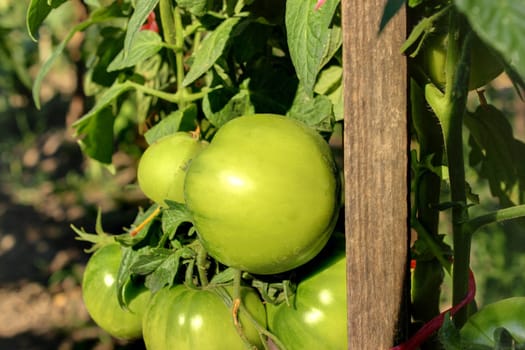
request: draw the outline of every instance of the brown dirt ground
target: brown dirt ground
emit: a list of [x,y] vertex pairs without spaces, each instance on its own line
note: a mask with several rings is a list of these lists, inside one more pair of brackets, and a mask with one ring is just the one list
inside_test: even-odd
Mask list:
[[[16,184],[4,181],[0,185],[0,349],[31,350],[52,350],[95,349],[100,350],[123,349],[144,349],[143,343],[126,343],[113,339],[101,330],[91,321],[82,301],[80,281],[88,255],[83,252],[87,245],[74,239],[74,234],[69,225],[74,224],[87,229],[94,226],[95,210],[86,207],[86,198],[78,200],[78,194],[63,191],[57,196],[54,187],[69,171],[79,167],[82,157],[75,144],[63,140],[61,132],[44,135],[40,142],[20,153],[24,169]],[[104,207],[108,210],[103,217],[105,228],[118,230],[132,221],[136,204],[124,208],[113,200],[107,198],[96,188],[89,188],[91,207]],[[25,189],[31,195],[31,199],[24,199],[16,186],[35,175],[35,167],[40,167],[39,171],[48,170],[53,173],[48,180],[38,184],[35,188]],[[52,148],[49,140],[54,138],[59,144],[48,157],[42,155],[43,150]],[[4,173],[10,169],[0,169]]]

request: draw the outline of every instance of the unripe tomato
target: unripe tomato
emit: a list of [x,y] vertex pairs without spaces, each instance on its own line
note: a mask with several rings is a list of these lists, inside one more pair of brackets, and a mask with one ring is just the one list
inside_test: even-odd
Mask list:
[[[164,350],[168,349],[187,350],[205,349],[210,350],[245,350],[246,346],[234,326],[232,312],[223,299],[211,289],[191,289],[183,285],[178,285],[171,288],[164,288],[154,294],[144,316],[144,341],[148,350]],[[264,329],[266,326],[266,313],[263,305],[254,289],[246,287],[241,287],[241,302]],[[263,348],[262,342],[256,329],[243,312],[239,312],[239,319],[244,333],[248,340],[259,349]],[[231,288],[226,289],[231,293]]]
[[208,144],[186,132],[178,132],[164,137],[155,142],[146,149],[139,162],[137,173],[139,186],[145,195],[158,204],[164,205],[166,200],[170,200],[183,203],[184,201],[183,188],[184,180],[189,161]]
[[82,290],[84,303],[88,312],[97,325],[113,336],[122,339],[134,339],[142,337],[142,317],[151,293],[143,286],[135,286],[130,281],[124,290],[124,296],[128,309],[120,307],[117,296],[116,280],[122,256],[121,246],[115,242],[98,249],[89,259],[83,277]]
[[344,239],[340,237],[330,242],[320,255],[308,264],[307,273],[300,278],[295,295],[291,298],[289,306],[284,302],[278,305],[267,304],[269,330],[279,338],[287,350],[321,349],[332,350],[348,349],[347,340],[346,266]]
[[239,117],[225,124],[217,133],[209,146],[194,158],[187,173],[185,184],[185,199],[199,237],[209,254],[223,264],[256,274],[272,274],[290,270],[307,262],[321,250],[330,236],[338,214],[339,198],[338,174],[333,156],[328,145],[319,134],[298,121],[281,116],[265,114]]
[[[492,52],[478,37],[474,37],[472,42],[470,74],[469,79],[469,90],[473,90],[482,87],[494,79],[503,72],[503,66],[499,59]],[[446,81],[446,76],[445,71],[446,63],[448,35],[444,34],[441,34],[432,36],[425,41],[422,54],[423,66],[424,69],[434,84],[440,88],[444,88]]]

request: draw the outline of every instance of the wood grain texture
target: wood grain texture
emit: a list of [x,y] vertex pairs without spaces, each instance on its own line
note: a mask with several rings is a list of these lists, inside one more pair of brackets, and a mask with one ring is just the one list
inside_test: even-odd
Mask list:
[[360,1],[342,0],[343,32],[345,123],[344,145],[345,199],[346,211],[345,216],[347,243],[348,321],[349,349],[389,349],[394,343],[402,307],[404,282],[406,271],[408,236],[408,190],[407,169],[408,161],[406,60],[399,50],[406,37],[405,12],[398,13],[379,36],[378,27],[386,0],[374,0]]

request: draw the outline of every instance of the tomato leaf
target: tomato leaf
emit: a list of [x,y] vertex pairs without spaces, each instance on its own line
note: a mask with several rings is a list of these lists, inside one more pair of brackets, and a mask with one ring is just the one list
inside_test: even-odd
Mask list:
[[41,106],[40,95],[40,91],[43,80],[52,67],[56,60],[61,55],[67,44],[73,37],[75,33],[83,31],[93,24],[103,22],[110,18],[121,15],[121,9],[118,2],[114,2],[112,5],[95,10],[86,21],[80,23],[73,27],[67,35],[53,51],[51,55],[42,66],[37,75],[34,82],[32,92],[33,98],[36,106],[39,110]]
[[191,104],[181,110],[177,110],[171,113],[144,134],[145,139],[150,145],[160,138],[174,133],[178,131],[192,131],[196,128],[197,108],[195,104]]
[[380,32],[385,28],[388,23],[402,7],[405,3],[405,0],[388,0],[386,4],[385,5],[379,27],[379,32]]
[[183,223],[192,221],[191,215],[187,208],[184,204],[171,201],[167,200],[165,201],[168,205],[168,209],[163,210],[162,219],[162,229],[164,233],[169,235],[172,240],[178,227]]
[[167,256],[158,266],[151,274],[147,275],[145,281],[145,285],[152,293],[156,292],[165,286],[171,287],[178,272],[180,263],[181,250],[179,250]]
[[153,11],[158,4],[159,0],[143,0],[135,2],[135,8],[133,14],[132,14],[127,27],[125,40],[124,41],[124,58],[129,54],[134,41],[137,34],[140,30],[142,26],[147,19],[149,14]]
[[230,94],[233,92],[222,89],[216,90],[206,95],[202,103],[203,111],[207,119],[216,127],[220,127],[232,119],[239,116],[253,114],[255,111],[253,104],[251,102],[250,94],[248,90],[242,88],[232,95]]
[[79,143],[84,153],[85,153],[90,157],[104,164],[110,164],[112,161],[112,157],[114,149],[113,140],[113,127],[115,118],[109,108],[104,108],[95,113],[87,122],[78,124],[76,127],[76,136],[80,138]]
[[198,49],[193,53],[192,57],[193,61],[190,69],[183,81],[183,85],[187,86],[197,79],[210,69],[217,60],[224,52],[228,44],[234,28],[241,18],[233,17],[225,20],[212,32],[205,38]]
[[494,331],[495,349],[501,350],[508,349],[515,349],[516,342],[509,331],[503,327],[499,327]]
[[211,281],[210,280],[210,285],[214,285],[223,284],[233,281],[234,277],[236,273],[236,270],[232,268],[228,268],[214,275]]
[[487,349],[498,349],[496,336],[500,341],[507,337],[507,335],[502,334],[500,328],[505,328],[515,341],[521,344],[525,343],[525,315],[523,312],[525,305],[525,298],[521,297],[513,297],[511,298],[503,299],[493,303],[486,305],[470,317],[465,325],[461,328],[460,332],[462,339],[465,344],[474,344],[476,349],[486,346],[491,347]]
[[456,350],[461,348],[460,334],[453,321],[449,314],[445,315],[443,324],[439,330],[438,335],[441,344],[445,350]]
[[37,32],[39,28],[43,22],[47,17],[52,10],[57,8],[67,0],[31,0],[27,9],[26,22],[27,29],[30,36],[36,42]]
[[161,37],[155,32],[148,30],[144,30],[137,33],[134,37],[134,39],[131,43],[126,56],[123,48],[106,69],[110,72],[133,66],[155,55],[163,46]]
[[321,8],[315,10],[316,0],[288,0],[286,4],[285,24],[287,33],[288,43],[291,59],[298,76],[304,87],[304,92],[311,97],[313,89],[318,73],[326,61],[327,47],[329,47],[332,40],[332,30],[338,30],[331,27],[335,11],[339,5],[339,0],[327,0]]
[[493,106],[485,105],[477,108],[474,114],[465,114],[465,124],[471,133],[469,162],[472,166],[481,165],[479,172],[481,176],[488,180],[492,195],[499,198],[504,207],[518,202],[519,192],[523,191],[523,184],[525,184],[525,177],[523,170],[525,144],[514,138],[512,127],[503,113]]
[[525,77],[525,43],[522,39],[525,28],[525,8],[523,0],[510,0],[504,1],[482,0],[453,0],[458,9],[466,15],[472,27],[477,34],[485,43],[498,51],[505,59],[509,63],[513,66],[522,77]]
[[117,293],[118,302],[121,307],[126,307],[126,301],[124,295],[124,288],[126,284],[130,281],[131,275],[131,271],[130,267],[134,262],[137,257],[136,251],[135,251],[130,247],[123,247],[122,258],[117,275],[116,283]]
[[187,10],[194,15],[198,17],[202,16],[207,12],[208,8],[208,0],[176,0],[177,5],[181,8],[183,8]]
[[109,124],[109,114],[113,120],[114,118],[110,109],[110,105],[120,95],[133,87],[129,81],[122,83],[115,83],[101,95],[93,107],[80,119],[72,124],[76,132],[75,136],[79,136],[89,140],[92,139],[96,141],[98,137],[98,132],[105,136],[104,140],[98,148],[104,149],[104,152],[100,151],[104,157],[94,158],[104,163],[111,163],[111,159],[108,159],[107,149],[108,147],[109,134],[111,133],[111,138],[112,140],[113,131],[112,127],[110,128],[100,129],[99,125],[100,123],[98,119],[104,116],[105,123],[102,125],[107,127]]
[[333,121],[332,104],[329,98],[323,95],[319,95],[312,97],[304,91],[300,84],[295,99],[290,109],[287,114],[288,117],[298,120],[320,131],[332,131]]

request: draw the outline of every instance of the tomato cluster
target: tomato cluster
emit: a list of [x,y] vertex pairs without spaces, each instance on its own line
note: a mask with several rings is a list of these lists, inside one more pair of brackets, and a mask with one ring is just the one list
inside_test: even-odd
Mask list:
[[[101,328],[116,337],[128,339],[143,338],[147,349],[264,349],[270,342],[283,349],[304,349],[305,344],[319,348],[346,349],[346,267],[343,235],[334,234],[340,209],[340,187],[338,171],[329,145],[318,132],[291,118],[267,113],[235,118],[216,130],[208,144],[195,133],[178,132],[158,139],[146,149],[138,165],[138,183],[155,208],[133,233],[101,248],[90,258],[84,278],[84,296],[88,311]],[[176,226],[172,223],[185,216],[189,225]]]

